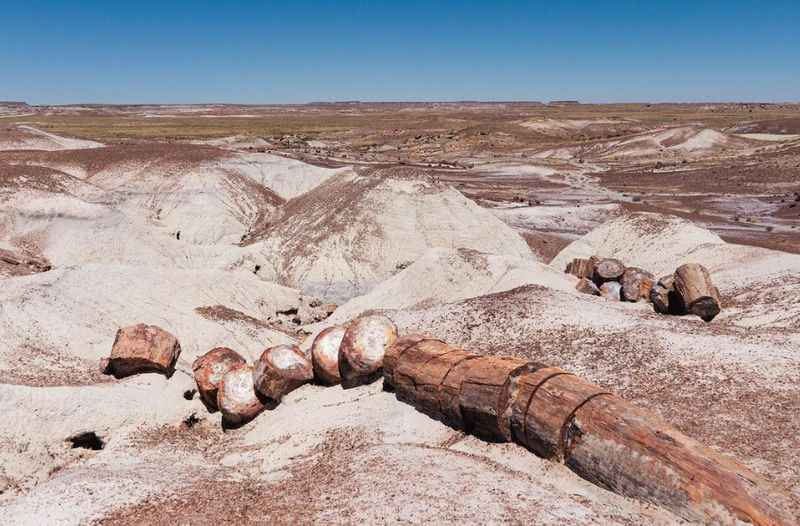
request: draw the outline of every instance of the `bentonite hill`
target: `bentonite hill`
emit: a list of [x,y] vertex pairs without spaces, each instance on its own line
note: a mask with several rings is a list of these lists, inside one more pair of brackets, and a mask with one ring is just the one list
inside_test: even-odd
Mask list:
[[33,106],[0,103],[0,398],[5,415],[0,430],[0,510],[3,524],[686,524],[797,524],[800,500],[800,106],[787,104],[340,103],[285,106],[182,105],[124,106]]

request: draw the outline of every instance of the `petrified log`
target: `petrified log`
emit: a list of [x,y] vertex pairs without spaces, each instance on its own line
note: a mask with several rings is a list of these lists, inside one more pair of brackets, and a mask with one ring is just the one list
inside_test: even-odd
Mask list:
[[426,336],[419,333],[400,337],[386,350],[383,363],[384,390],[390,391],[394,390],[394,371],[396,367],[397,361],[402,354],[415,343],[425,339],[430,339]]
[[219,384],[224,374],[234,366],[246,364],[246,360],[240,355],[231,349],[224,347],[219,347],[211,350],[196,359],[192,366],[195,381],[202,401],[211,412],[218,410],[217,399]]
[[175,364],[181,352],[181,348],[177,338],[168,332],[154,325],[146,325],[142,323],[117,330],[110,357],[100,361],[100,368],[104,373],[114,375],[117,379],[141,373],[154,372],[171,377],[175,369]]
[[607,299],[615,301],[620,301],[621,297],[621,286],[618,282],[612,281],[603,283],[600,287],[600,295]]
[[599,288],[589,279],[584,277],[580,279],[576,285],[575,289],[582,293],[599,296],[600,292]]
[[783,509],[787,498],[751,470],[684,435],[663,421],[616,396],[602,395],[593,398],[577,409],[565,427],[564,452],[566,465],[585,479],[623,495],[654,503],[687,520],[710,524],[732,524],[737,520],[758,525],[786,525],[795,523]]
[[495,441],[508,441],[509,426],[502,422],[510,399],[506,393],[510,377],[524,371],[529,362],[521,358],[489,356],[482,356],[464,362],[464,375],[459,396],[459,405],[464,429],[480,437]]
[[340,345],[346,331],[346,327],[342,325],[327,328],[320,332],[315,339],[311,347],[311,357],[314,374],[318,381],[326,385],[338,385],[341,381],[338,363]]
[[518,381],[519,385],[518,394],[512,405],[511,422],[512,436],[520,443],[544,458],[562,460],[564,455],[563,446],[563,438],[566,424],[577,409],[596,396],[610,392],[557,368],[542,368],[534,372],[523,375]]
[[710,322],[720,311],[720,304],[718,292],[711,281],[709,274],[706,268],[699,264],[689,263],[680,266],[675,273],[675,290],[686,306],[687,311],[698,316],[706,322]]
[[595,267],[594,274],[596,283],[600,284],[611,281],[618,281],[622,276],[625,270],[625,267],[623,263],[617,259],[609,258],[599,260]]
[[594,279],[595,267],[598,259],[593,257],[588,259],[574,258],[572,262],[568,263],[565,272],[573,275],[579,278],[586,278],[590,280]]
[[649,299],[649,295],[654,283],[654,276],[650,273],[642,269],[634,267],[626,268],[620,280],[621,287],[621,299],[626,301],[637,302],[641,299]]
[[265,405],[257,395],[253,380],[253,366],[246,364],[234,365],[223,375],[218,388],[217,404],[222,414],[224,427],[234,427],[242,425],[253,419],[265,409]]
[[380,377],[385,351],[397,340],[397,331],[393,322],[385,316],[379,315],[369,315],[357,319],[349,324],[342,341],[339,354],[339,371],[343,388],[349,388],[371,382]]
[[604,389],[560,369],[513,358],[476,356],[436,340],[420,340],[398,353],[386,382],[394,380],[398,395],[424,412],[492,440],[515,440],[541,456],[563,462],[583,478],[621,494],[663,506],[682,518],[707,523],[731,523],[736,519],[761,525],[793,524],[780,507],[789,499],[745,467],[699,444],[650,414],[637,408]]
[[254,364],[253,381],[256,391],[266,398],[279,403],[284,395],[312,380],[314,376],[312,364],[298,347],[293,345],[278,345],[265,350]]

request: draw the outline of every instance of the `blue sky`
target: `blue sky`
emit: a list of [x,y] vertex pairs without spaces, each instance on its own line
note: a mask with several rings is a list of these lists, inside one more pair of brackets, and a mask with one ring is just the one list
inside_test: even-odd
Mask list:
[[236,103],[285,103],[324,100],[530,100],[575,99],[600,102],[651,101],[800,100],[800,2],[713,1],[481,2],[331,2],[135,1],[28,1],[4,2],[0,24],[0,100],[24,100],[35,104],[84,102],[119,103],[231,102]]

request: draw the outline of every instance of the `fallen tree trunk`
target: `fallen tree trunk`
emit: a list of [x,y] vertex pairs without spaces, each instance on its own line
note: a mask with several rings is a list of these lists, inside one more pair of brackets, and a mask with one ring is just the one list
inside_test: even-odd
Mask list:
[[687,311],[698,316],[706,322],[710,322],[720,311],[720,302],[718,292],[711,281],[710,276],[706,268],[699,264],[689,263],[680,266],[675,272],[674,288],[686,306]]
[[661,420],[614,395],[604,395],[593,398],[577,410],[566,426],[564,453],[566,465],[585,479],[623,495],[654,503],[667,509],[686,520],[717,524],[732,524],[737,520],[759,525],[787,525],[795,523],[783,510],[788,498],[780,494],[766,481],[744,466],[700,444]]
[[513,440],[527,447],[540,456],[562,462],[585,479],[623,495],[643,500],[666,508],[684,519],[712,523],[731,523],[737,520],[772,526],[793,524],[781,509],[785,496],[745,467],[699,444],[662,421],[603,389],[563,370],[515,358],[474,355],[436,340],[420,340],[415,343],[410,342],[387,363],[386,380],[388,389],[394,388],[398,396],[427,414],[491,440]]

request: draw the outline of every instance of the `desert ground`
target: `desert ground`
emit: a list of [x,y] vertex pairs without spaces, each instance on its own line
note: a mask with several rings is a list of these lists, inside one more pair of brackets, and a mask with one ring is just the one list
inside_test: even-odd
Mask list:
[[[434,419],[384,389],[383,380],[349,389],[308,383],[241,427],[227,430],[197,395],[192,363],[213,347],[231,347],[252,363],[266,347],[294,343],[307,352],[319,331],[367,313],[384,313],[403,334],[422,333],[475,353],[524,358],[562,368],[606,388],[759,475],[774,489],[785,524],[796,524],[800,511],[800,131],[800,105],[756,103],[651,104],[501,103],[366,103],[352,102],[273,106],[200,105],[42,106],[0,101],[0,395],[7,415],[0,431],[0,506],[4,524],[659,524],[685,524],[693,521],[651,501],[622,496],[516,444],[490,442]],[[566,267],[575,258],[614,258],[662,277],[686,262],[707,267],[723,308],[713,320],[658,314],[648,301],[624,302],[579,292]],[[101,372],[97,363],[110,354],[117,329],[139,323],[155,324],[178,338],[181,350],[174,375],[144,374],[118,379]]]

